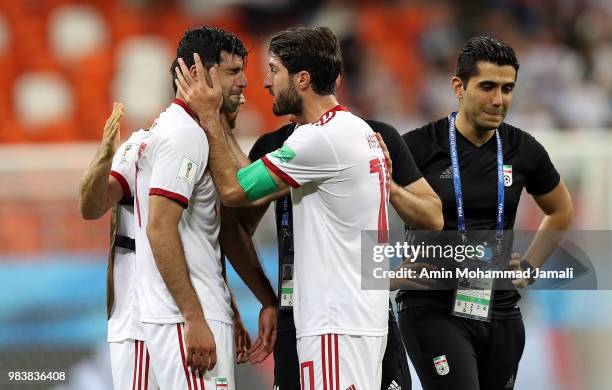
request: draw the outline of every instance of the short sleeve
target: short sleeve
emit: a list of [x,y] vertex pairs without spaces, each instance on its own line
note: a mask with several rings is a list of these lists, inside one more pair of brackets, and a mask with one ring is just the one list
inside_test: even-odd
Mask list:
[[398,184],[403,187],[408,185],[423,177],[415,162],[410,150],[396,129],[392,126],[383,122],[373,121],[366,121],[374,131],[380,133],[389,151],[393,167],[393,180]]
[[271,153],[266,154],[261,160],[267,167],[289,185],[295,188],[312,181],[323,181],[336,176],[339,171],[339,164],[332,148],[328,140],[315,125],[305,125],[298,128],[286,141],[282,147]]
[[139,145],[131,138],[119,147],[113,158],[110,175],[114,177],[121,185],[123,192],[123,199],[128,199],[133,197],[134,192],[135,170],[136,161],[138,154]]
[[149,195],[165,196],[178,202],[186,208],[192,195],[195,184],[202,176],[206,168],[208,157],[208,143],[205,135],[200,128],[185,127],[173,130],[171,137],[160,137],[154,145],[155,149],[152,164],[152,170],[150,184]]
[[535,196],[547,194],[555,188],[560,183],[560,176],[553,164],[548,154],[544,148],[535,138],[528,134],[525,134],[526,147],[524,148],[525,152],[534,163],[531,168],[528,175],[525,186],[528,193]]

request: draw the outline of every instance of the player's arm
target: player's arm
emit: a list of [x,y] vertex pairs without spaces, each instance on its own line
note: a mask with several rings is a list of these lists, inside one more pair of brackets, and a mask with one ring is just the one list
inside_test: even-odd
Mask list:
[[241,278],[257,298],[262,305],[259,317],[259,333],[252,350],[249,354],[251,363],[260,363],[272,352],[276,337],[277,297],[260,263],[250,235],[243,227],[239,220],[236,208],[223,207],[221,213],[221,222],[220,241],[227,258]]
[[[216,65],[207,72],[201,61],[199,55],[195,52],[194,57],[198,79],[194,80],[183,60],[179,59],[180,67],[175,80],[178,91],[197,114],[200,120],[200,125],[206,130],[209,146],[209,165],[212,177],[224,205],[235,206],[247,205],[257,200],[271,195],[288,187],[277,175],[266,167],[261,160],[256,161],[243,168],[239,169],[234,160],[219,113],[222,100],[221,88],[218,81]],[[211,86],[206,82],[207,76],[210,80]]]
[[113,110],[105,125],[102,140],[98,148],[94,158],[87,169],[83,174],[80,181],[79,190],[79,205],[82,218],[89,220],[100,218],[115,204],[124,196],[121,184],[113,177],[109,175],[111,171],[112,159],[119,145],[120,134],[119,129],[120,120],[123,114],[123,106],[120,102],[113,105]]
[[248,352],[252,345],[249,333],[246,329],[242,320],[237,304],[236,304],[234,295],[230,287],[225,274],[225,266],[224,269],[224,278],[230,294],[230,306],[233,313],[232,322],[235,346],[236,350],[236,363],[239,364],[246,362],[248,359]]
[[[522,258],[528,262],[531,267],[536,268],[541,267],[556,248],[566,231],[570,226],[573,215],[573,207],[570,194],[562,178],[558,185],[551,191],[545,195],[534,196],[534,199],[545,215],[531,244]],[[518,269],[524,268],[525,264],[521,264],[521,255],[514,253],[510,263],[513,268]],[[513,281],[513,283],[520,287],[525,287],[528,283],[523,279]]]
[[175,201],[163,196],[150,195],[149,218],[146,232],[158,270],[165,284],[185,319],[185,329],[187,349],[187,362],[193,369],[211,370],[216,364],[216,353],[214,337],[205,319],[203,310],[189,276],[183,245],[179,233],[178,225],[183,212],[183,206]]
[[[443,220],[442,207],[441,201],[429,184],[422,176],[421,178],[403,187],[391,179],[390,192],[390,201],[394,208],[405,223],[416,229],[431,230],[441,230],[444,224]],[[379,132],[376,135],[383,151],[389,172],[391,178],[393,169],[391,156],[387,147]]]
[[238,213],[236,209],[222,206],[221,217],[220,242],[226,256],[240,277],[253,293],[260,303],[264,306],[275,306],[277,298],[269,280],[266,276],[256,253],[250,234],[245,230],[238,217]]
[[397,212],[404,222],[415,229],[430,230],[442,230],[444,224],[443,219],[441,202],[425,178],[421,178],[403,188],[392,180],[390,190],[390,201]]

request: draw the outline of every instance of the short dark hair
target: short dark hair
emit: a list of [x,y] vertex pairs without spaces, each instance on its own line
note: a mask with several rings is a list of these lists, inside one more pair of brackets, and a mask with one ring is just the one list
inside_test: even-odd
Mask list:
[[289,74],[295,74],[301,71],[306,71],[310,74],[312,88],[315,93],[322,95],[334,94],[336,90],[336,80],[343,70],[342,57],[339,41],[331,29],[324,27],[311,28],[301,27],[294,27],[277,33],[272,37],[269,48],[269,54],[279,58],[282,63],[288,70]]
[[176,52],[176,56],[171,66],[170,71],[174,90],[176,93],[176,86],[174,81],[176,77],[175,67],[178,67],[178,58],[182,58],[188,67],[194,66],[193,54],[198,53],[204,65],[208,69],[221,61],[221,52],[225,51],[230,54],[237,55],[244,59],[249,54],[243,43],[235,34],[220,28],[202,26],[195,28],[187,29],[180,40]]
[[519,64],[514,51],[512,47],[508,44],[486,36],[480,36],[469,39],[459,55],[456,72],[456,76],[460,78],[466,88],[470,78],[478,75],[478,70],[477,63],[480,61],[490,62],[500,66],[509,65],[513,66],[518,75]]

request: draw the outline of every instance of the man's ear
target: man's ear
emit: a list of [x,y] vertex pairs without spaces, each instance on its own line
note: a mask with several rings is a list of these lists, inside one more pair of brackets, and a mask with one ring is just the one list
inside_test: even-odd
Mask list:
[[460,99],[464,98],[463,97],[463,94],[465,90],[463,81],[459,78],[459,77],[455,76],[451,79],[451,84],[454,92],[456,96]]
[[295,84],[297,89],[304,91],[309,87],[311,82],[311,78],[310,74],[306,71],[301,71],[299,72],[293,76]]

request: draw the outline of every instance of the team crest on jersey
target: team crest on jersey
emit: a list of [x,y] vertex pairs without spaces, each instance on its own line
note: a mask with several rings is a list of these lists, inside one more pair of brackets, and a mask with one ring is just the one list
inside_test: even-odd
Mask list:
[[433,360],[437,373],[442,376],[447,375],[450,371],[446,356],[445,355],[441,355],[441,356],[434,358]]
[[285,163],[291,161],[296,155],[296,153],[287,145],[283,145],[282,147],[271,153],[271,156],[276,158],[282,162]]
[[129,164],[131,160],[132,161],[135,159],[131,158],[133,154],[137,152],[138,148],[137,144],[130,143],[125,145],[122,152],[121,151],[120,163]]
[[228,379],[226,378],[222,378],[219,377],[215,378],[215,390],[227,390],[228,388]]
[[511,186],[513,182],[512,171],[512,165],[503,165],[503,173],[504,185],[505,187],[509,187]]
[[178,171],[177,180],[183,182],[187,184],[191,184],[195,177],[197,169],[198,169],[198,165],[186,157],[184,157]]

